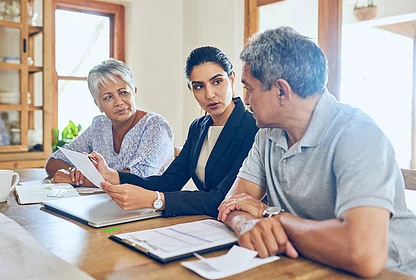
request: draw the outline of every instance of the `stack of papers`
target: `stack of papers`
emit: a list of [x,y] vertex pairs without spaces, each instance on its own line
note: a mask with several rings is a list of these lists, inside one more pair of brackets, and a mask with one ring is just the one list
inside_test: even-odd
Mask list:
[[273,256],[266,258],[256,258],[258,252],[234,245],[227,254],[217,257],[209,258],[205,258],[195,253],[195,256],[200,259],[196,261],[181,262],[182,265],[195,272],[206,279],[218,279],[228,277],[243,272],[261,265],[269,263],[279,259],[279,256]]

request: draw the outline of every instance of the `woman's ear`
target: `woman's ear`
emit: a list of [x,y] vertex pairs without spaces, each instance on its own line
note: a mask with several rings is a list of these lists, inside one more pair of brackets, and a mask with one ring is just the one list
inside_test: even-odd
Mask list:
[[136,86],[134,89],[134,94],[136,95],[138,92],[138,88]]

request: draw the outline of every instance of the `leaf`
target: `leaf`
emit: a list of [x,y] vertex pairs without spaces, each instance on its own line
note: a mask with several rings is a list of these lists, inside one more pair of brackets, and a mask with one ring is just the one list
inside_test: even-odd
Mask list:
[[62,139],[65,139],[69,137],[67,137],[69,132],[69,127],[67,126],[63,129],[62,134]]
[[77,137],[78,133],[78,129],[77,127],[72,120],[70,120],[68,125],[70,129],[72,136],[71,134],[72,138],[71,139],[75,138],[76,135]]

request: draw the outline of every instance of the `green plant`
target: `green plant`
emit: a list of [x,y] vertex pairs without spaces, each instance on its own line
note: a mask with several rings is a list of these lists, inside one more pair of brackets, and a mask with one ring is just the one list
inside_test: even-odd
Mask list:
[[67,126],[63,129],[61,135],[61,139],[59,136],[59,129],[55,127],[52,131],[52,145],[53,151],[57,151],[57,147],[61,147],[66,144],[72,141],[79,133],[82,129],[81,125],[76,126],[73,121],[70,120]]

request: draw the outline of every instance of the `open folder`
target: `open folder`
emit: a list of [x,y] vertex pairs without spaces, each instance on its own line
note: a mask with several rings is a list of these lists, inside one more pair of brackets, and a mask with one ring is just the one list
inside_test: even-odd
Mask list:
[[139,252],[143,253],[160,262],[164,263],[192,256],[194,252],[199,253],[204,253],[221,249],[228,248],[237,243],[237,237],[235,233],[221,222],[213,219],[207,219],[199,221],[179,224],[171,226],[114,235],[110,236],[109,238]]

